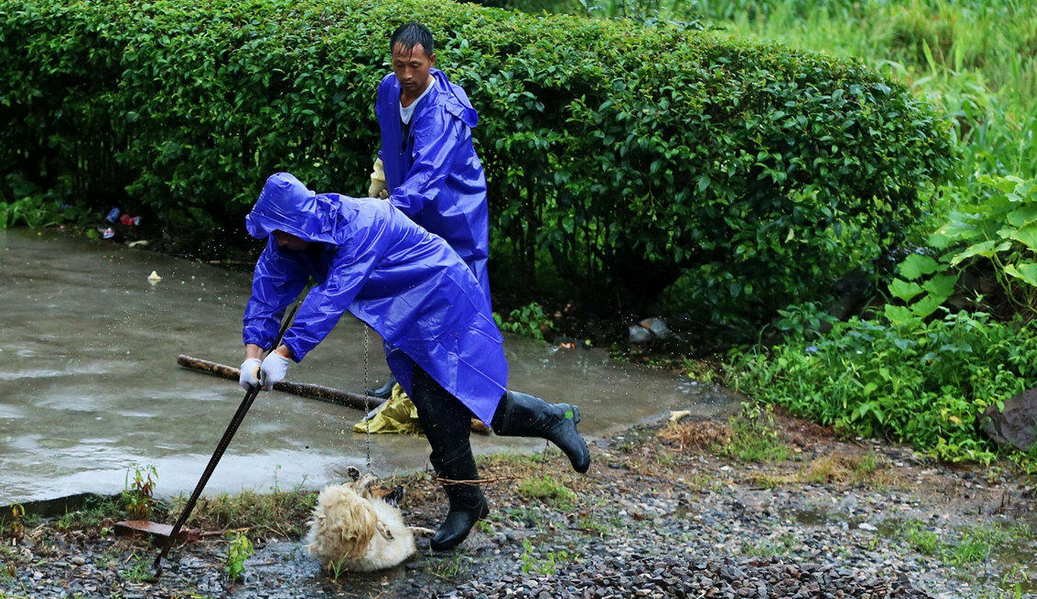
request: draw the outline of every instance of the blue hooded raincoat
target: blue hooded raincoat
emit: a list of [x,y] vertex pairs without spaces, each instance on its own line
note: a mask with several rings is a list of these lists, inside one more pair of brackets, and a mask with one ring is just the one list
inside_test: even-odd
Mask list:
[[471,130],[478,124],[478,116],[463,89],[449,82],[445,74],[431,68],[432,88],[417,104],[406,133],[399,114],[401,84],[393,73],[386,76],[379,86],[376,110],[382,142],[379,154],[383,164],[390,202],[426,230],[445,239],[471,269],[489,301],[489,283],[487,271],[488,247],[488,213],[486,187],[482,166],[474,149]]
[[[489,423],[506,388],[508,368],[500,336],[483,289],[471,271],[444,240],[425,231],[386,201],[353,198],[336,194],[315,194],[289,173],[271,175],[246,221],[249,234],[269,240],[256,265],[251,296],[244,313],[243,342],[267,349],[275,340],[279,318],[312,277],[317,283],[307,294],[283,340],[297,362],[325,338],[347,309],[378,332],[385,342],[386,361],[407,393],[412,391],[412,360],[484,422]],[[279,248],[271,233],[278,229],[315,244],[303,252]]]

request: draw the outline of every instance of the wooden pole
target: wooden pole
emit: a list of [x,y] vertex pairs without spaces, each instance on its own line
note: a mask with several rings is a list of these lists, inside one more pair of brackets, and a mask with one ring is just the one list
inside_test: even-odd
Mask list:
[[[282,381],[274,385],[275,390],[297,395],[365,411],[373,409],[385,401],[380,398],[362,395],[314,384],[288,382]],[[180,354],[177,359],[178,364],[187,369],[237,381],[240,373],[239,369],[229,366]]]
[[[297,383],[282,381],[274,385],[274,389],[279,391],[364,411],[368,413],[382,404],[385,400],[375,397],[357,394],[315,384]],[[177,359],[178,364],[187,369],[237,381],[240,373],[239,369],[229,366],[180,354]],[[471,425],[471,430],[479,434],[489,435],[490,431],[489,427],[476,418],[472,418]]]

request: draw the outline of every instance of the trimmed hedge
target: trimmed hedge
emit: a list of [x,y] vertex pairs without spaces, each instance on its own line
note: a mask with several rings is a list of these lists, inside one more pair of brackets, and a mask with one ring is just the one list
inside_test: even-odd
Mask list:
[[563,16],[536,17],[464,4],[413,1],[215,0],[200,3],[36,0],[0,0],[0,135],[0,168],[51,188],[60,187],[102,211],[117,198],[136,203],[160,219],[236,229],[268,173],[288,169],[316,189],[361,194],[379,141],[372,109],[377,82],[388,70],[387,36],[403,19],[418,18],[436,33],[438,65],[465,87],[482,118],[475,134],[489,183],[494,261],[531,277],[539,265],[542,280],[569,281],[563,291],[634,309],[644,308],[682,273],[688,275],[687,305],[704,311],[715,321],[766,319],[773,310],[822,290],[853,267],[869,265],[898,243],[924,208],[919,192],[950,172],[952,149],[944,125],[899,87],[860,65],[773,45],[734,43],[669,26],[646,28],[627,22]]

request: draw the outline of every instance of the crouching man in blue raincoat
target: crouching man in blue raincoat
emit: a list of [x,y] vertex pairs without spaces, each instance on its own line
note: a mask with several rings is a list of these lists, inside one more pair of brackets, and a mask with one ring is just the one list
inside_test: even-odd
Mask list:
[[[482,166],[474,148],[472,130],[478,124],[478,115],[461,87],[449,81],[443,72],[434,68],[436,60],[433,37],[428,29],[414,20],[398,27],[390,37],[389,45],[393,72],[385,76],[379,85],[375,108],[381,136],[381,144],[368,192],[369,197],[383,197],[425,230],[443,238],[472,271],[488,300],[490,296],[487,263],[489,251],[487,189]],[[387,398],[392,387],[392,379],[374,394]]]
[[[377,331],[384,338],[387,364],[413,402],[432,450],[430,460],[438,476],[451,481],[477,480],[478,474],[469,439],[471,415],[489,423],[497,435],[540,437],[550,440],[568,456],[575,471],[586,472],[590,462],[589,449],[576,429],[580,413],[572,404],[549,404],[540,399],[506,389],[508,367],[503,350],[501,334],[493,320],[486,294],[471,270],[442,238],[428,233],[387,202],[328,194],[315,194],[289,173],[271,175],[245,222],[251,236],[269,240],[256,265],[251,296],[243,317],[246,358],[241,367],[240,384],[246,389],[258,386],[267,391],[284,379],[290,359],[299,362],[323,340],[347,310]],[[446,484],[449,512],[430,543],[434,550],[448,550],[465,539],[474,523],[488,514],[488,506],[478,485]],[[275,340],[280,316],[312,277],[317,282],[303,301],[280,346],[261,361],[262,354]]]

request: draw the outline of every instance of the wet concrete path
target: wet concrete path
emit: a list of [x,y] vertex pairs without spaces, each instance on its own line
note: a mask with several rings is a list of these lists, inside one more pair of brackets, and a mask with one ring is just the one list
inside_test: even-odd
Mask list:
[[[141,250],[49,232],[0,231],[0,473],[0,505],[90,492],[113,493],[122,490],[131,464],[155,464],[160,497],[191,491],[243,395],[234,382],[182,370],[175,362],[179,353],[236,366],[242,361],[241,313],[249,291],[250,275]],[[566,350],[508,335],[505,346],[511,369],[509,387],[553,400],[578,402],[583,415],[581,430],[591,438],[675,408],[711,414],[731,404],[731,396],[667,373],[614,362],[601,350]],[[338,478],[347,466],[365,464],[365,438],[349,431],[361,412],[280,393],[264,393],[258,398],[207,487],[207,493],[289,488],[299,484],[315,488]],[[347,316],[321,346],[289,371],[289,379],[356,391],[364,387],[364,326]],[[373,470],[381,474],[422,469],[429,450],[424,438],[372,435]],[[476,452],[539,449],[543,442],[474,436]],[[379,337],[371,333],[368,381],[373,385],[387,374]],[[146,278],[154,269],[163,279],[153,286]]]

